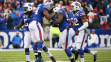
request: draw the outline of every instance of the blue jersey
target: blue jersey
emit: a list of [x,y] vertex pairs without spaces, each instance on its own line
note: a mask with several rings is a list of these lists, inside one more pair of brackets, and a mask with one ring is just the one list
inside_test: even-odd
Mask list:
[[80,17],[86,16],[84,11],[79,11],[74,15],[72,11],[69,16],[71,20],[71,22],[72,20],[74,25],[73,28],[76,32],[78,29],[79,28],[83,25],[82,20],[81,21]]
[[33,20],[38,21],[40,24],[43,20],[43,16],[44,18],[43,11],[44,9],[48,10],[48,6],[44,5],[45,4],[40,4],[35,11],[33,15]]
[[[63,16],[63,19],[61,23],[59,24],[59,28],[61,32],[65,29],[66,29],[67,25],[68,27],[70,22],[67,14],[64,10],[60,10],[62,11],[59,11],[57,15],[60,14],[64,15]],[[57,20],[57,17],[56,18]]]
[[22,19],[24,22],[25,26],[25,30],[28,31],[29,31],[29,30],[28,26],[31,21],[34,21],[32,20],[33,18],[32,17],[28,17],[24,15]]

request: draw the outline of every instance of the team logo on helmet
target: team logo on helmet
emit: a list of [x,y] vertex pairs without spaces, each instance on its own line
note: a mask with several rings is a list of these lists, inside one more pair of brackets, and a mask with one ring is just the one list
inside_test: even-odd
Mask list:
[[29,4],[27,5],[31,7],[33,5]]
[[75,4],[75,5],[80,7],[80,4],[76,3]]

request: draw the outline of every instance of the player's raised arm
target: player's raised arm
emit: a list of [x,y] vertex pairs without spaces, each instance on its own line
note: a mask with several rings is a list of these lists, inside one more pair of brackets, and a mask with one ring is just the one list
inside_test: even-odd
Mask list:
[[44,9],[43,12],[43,13],[47,20],[48,19],[49,20],[53,18],[56,14],[50,15],[48,11],[49,10]]

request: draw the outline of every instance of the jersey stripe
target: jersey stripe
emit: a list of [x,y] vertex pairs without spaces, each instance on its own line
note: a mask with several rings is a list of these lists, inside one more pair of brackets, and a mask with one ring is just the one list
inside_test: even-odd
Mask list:
[[81,48],[82,48],[85,38],[86,33],[86,29],[84,32],[83,40],[82,41]]
[[67,28],[66,40],[66,44],[65,49],[67,49],[68,44],[68,40],[69,30]]
[[40,40],[42,40],[42,36],[40,28],[38,24],[38,20],[36,23],[37,25],[38,31],[39,29],[39,34]]

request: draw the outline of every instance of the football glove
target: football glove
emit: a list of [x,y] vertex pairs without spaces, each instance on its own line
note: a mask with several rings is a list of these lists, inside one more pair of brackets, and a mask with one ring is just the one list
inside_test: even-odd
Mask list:
[[53,21],[52,20],[49,21],[51,26],[52,24],[53,26]]

